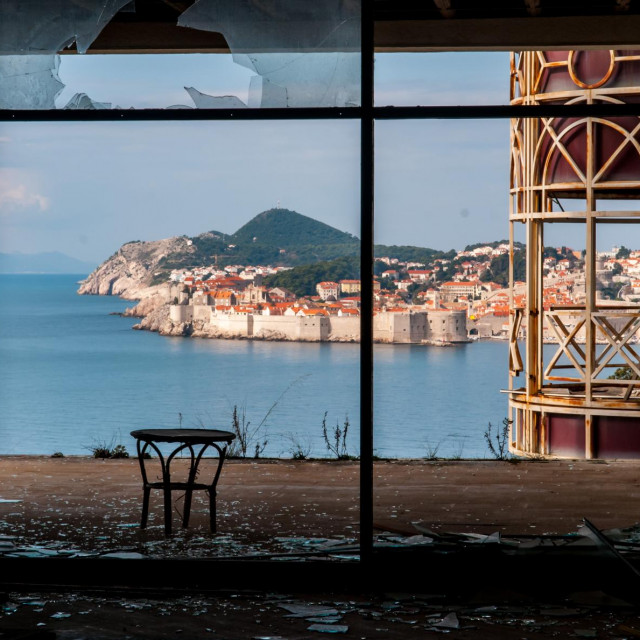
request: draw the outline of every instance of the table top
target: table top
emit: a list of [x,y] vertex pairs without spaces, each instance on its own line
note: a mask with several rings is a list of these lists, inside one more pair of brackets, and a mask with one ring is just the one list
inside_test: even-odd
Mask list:
[[220,430],[208,429],[157,428],[149,428],[132,431],[131,436],[137,439],[145,441],[156,442],[196,444],[208,444],[216,442],[223,442],[230,443],[237,437],[232,432]]

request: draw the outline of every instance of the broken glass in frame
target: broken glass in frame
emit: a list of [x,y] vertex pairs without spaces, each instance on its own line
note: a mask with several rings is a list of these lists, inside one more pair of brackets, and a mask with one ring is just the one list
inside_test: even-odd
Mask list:
[[[185,82],[176,75],[176,90],[184,94],[186,104],[176,104],[175,96],[164,104],[151,105],[160,108],[183,108],[354,107],[360,105],[360,0],[319,0],[313,3],[301,3],[295,0],[267,0],[258,4],[247,0],[199,0],[177,18],[177,28],[221,33],[227,42],[234,62],[254,74],[248,79],[247,98],[236,95],[208,93],[205,86],[211,81],[205,77],[202,85],[184,87]],[[106,83],[98,100],[89,96],[86,87],[73,87],[73,97],[60,96],[66,86],[59,75],[60,67],[70,66],[75,54],[59,57],[58,53],[74,44],[77,55],[86,53],[102,30],[119,11],[135,12],[135,6],[127,0],[88,0],[80,5],[72,0],[39,1],[27,3],[11,0],[3,4],[3,20],[0,26],[0,109],[109,109],[120,100],[111,98]],[[166,72],[162,55],[157,55],[157,76]],[[148,74],[138,80],[140,86],[150,79]],[[211,64],[211,76],[215,76],[216,65]]]

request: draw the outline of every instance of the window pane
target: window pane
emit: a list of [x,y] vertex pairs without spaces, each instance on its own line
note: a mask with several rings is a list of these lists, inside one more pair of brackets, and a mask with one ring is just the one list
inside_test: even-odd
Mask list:
[[[135,545],[146,554],[172,554],[177,547],[164,544],[161,492],[152,490],[149,529],[140,534],[142,487],[131,430],[145,428],[216,428],[237,433],[232,450],[241,459],[225,462],[218,490],[218,539],[208,537],[208,504],[202,491],[195,492],[191,520],[193,536],[179,536],[195,555],[235,555],[260,551],[286,552],[315,549],[319,538],[353,542],[358,532],[358,462],[329,459],[358,454],[359,366],[359,302],[357,290],[329,292],[318,284],[359,282],[359,198],[358,123],[328,122],[138,123],[8,123],[1,129],[0,208],[0,289],[1,293],[0,386],[2,454],[42,456],[20,460],[21,469],[3,483],[3,499],[19,494],[24,501],[2,520],[2,531],[24,531],[22,542],[53,543],[62,524],[70,546],[99,550]],[[123,444],[132,459],[103,462],[90,458],[97,447],[111,449]],[[39,475],[42,494],[33,495],[30,470]],[[176,490],[176,511],[182,512],[184,501]],[[204,460],[209,473],[214,460]],[[48,458],[59,451],[63,460]]]
[[475,307],[497,305],[495,335],[501,335],[503,325],[508,323],[508,298],[500,300],[508,285],[508,123],[504,121],[386,121],[376,123],[376,270],[380,279],[381,292],[377,301],[380,339],[393,344],[380,344],[376,349],[375,446],[379,456],[424,457],[437,447],[439,456],[483,457],[487,451],[483,433],[488,423],[499,424],[506,414],[506,397],[499,392],[507,383],[505,342],[468,342]]
[[505,52],[429,52],[425,53],[377,53],[375,61],[375,102],[377,106],[481,105],[488,104],[507,104],[509,100],[509,54]]
[[[490,429],[493,444],[497,432],[504,443],[503,421],[508,415],[508,397],[500,391],[508,386],[508,339],[509,318],[508,265],[509,209],[509,121],[377,121],[376,126],[376,270],[381,288],[376,301],[379,343],[375,347],[374,449],[379,457],[398,458],[393,464],[379,464],[375,475],[376,521],[381,531],[427,536],[415,541],[429,543],[429,532],[453,531],[485,534],[522,531],[518,512],[508,518],[491,488],[491,496],[478,497],[502,472],[491,463],[470,461],[492,457],[484,436]],[[440,459],[465,459],[458,464],[433,463]]]
[[[132,108],[350,107],[360,105],[360,3],[326,0],[302,5],[294,0],[272,0],[267,3],[238,3],[231,0],[201,0],[182,12],[175,4],[152,3],[136,5],[124,0],[90,0],[80,6],[70,0],[23,3],[12,0],[4,11],[0,34],[0,109],[87,109]],[[172,53],[203,53],[195,60],[179,61]],[[85,53],[110,53],[106,58],[92,55],[79,63],[72,58]],[[165,53],[140,61],[133,53]],[[228,60],[217,60],[222,52],[231,53],[232,66]],[[72,81],[77,73],[83,82],[77,84]],[[124,54],[120,60],[111,59],[117,53]]]

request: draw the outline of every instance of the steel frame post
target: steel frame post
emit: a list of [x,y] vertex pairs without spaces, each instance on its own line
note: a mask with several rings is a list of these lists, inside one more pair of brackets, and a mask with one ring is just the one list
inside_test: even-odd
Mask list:
[[360,557],[362,563],[370,563],[373,556],[373,402],[373,325],[374,199],[374,27],[373,4],[367,0],[362,0],[361,31],[361,160],[360,192],[361,200],[361,270],[360,405]]

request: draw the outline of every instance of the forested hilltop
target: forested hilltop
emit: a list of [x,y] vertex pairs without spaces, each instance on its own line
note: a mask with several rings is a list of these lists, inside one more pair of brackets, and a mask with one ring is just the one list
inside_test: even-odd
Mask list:
[[[166,282],[172,270],[184,270],[210,265],[220,268],[230,265],[269,265],[273,267],[291,267],[295,269],[271,277],[268,284],[310,294],[319,280],[360,279],[358,259],[360,251],[360,240],[355,236],[291,210],[275,208],[260,213],[231,235],[212,230],[193,237],[182,236],[156,241],[134,241],[125,244],[90,275],[80,289],[80,293],[126,295],[136,298],[138,289]],[[439,274],[441,278],[449,275],[446,263],[455,264],[456,252],[409,245],[374,245],[375,258],[391,258],[403,263],[414,263],[428,267],[441,260],[443,267]],[[497,261],[492,266],[491,277],[502,281],[506,276],[504,265]],[[376,274],[384,268],[384,264],[377,262]]]
[[[355,236],[296,212],[285,209],[270,209],[259,214],[230,236],[213,230],[189,239],[192,243],[190,252],[178,251],[168,255],[157,265],[162,271],[214,263],[222,267],[231,264],[242,264],[253,265],[264,264],[292,267],[329,261],[345,257],[358,257],[360,249],[360,240]],[[403,261],[427,262],[438,257],[446,257],[451,254],[423,247],[375,245],[376,256],[392,255]]]
[[359,238],[296,212],[285,209],[270,209],[259,214],[231,235],[210,231],[189,239],[192,243],[190,252],[179,251],[169,254],[158,264],[158,268],[164,271],[208,264],[215,264],[221,267],[232,264],[290,266],[304,265],[359,254]]
[[[270,265],[276,267],[297,267],[329,262],[342,258],[358,258],[360,250],[360,240],[355,236],[289,209],[275,208],[259,214],[231,235],[212,230],[193,237],[183,236],[154,241],[134,241],[126,243],[91,274],[80,289],[80,293],[97,294],[123,294],[136,297],[136,289],[165,282],[173,269],[189,269],[207,265],[223,268],[228,265]],[[425,263],[446,253],[423,247],[376,245],[376,256],[394,255],[401,259]],[[359,277],[348,266],[350,277]],[[340,270],[348,267],[337,265]]]

